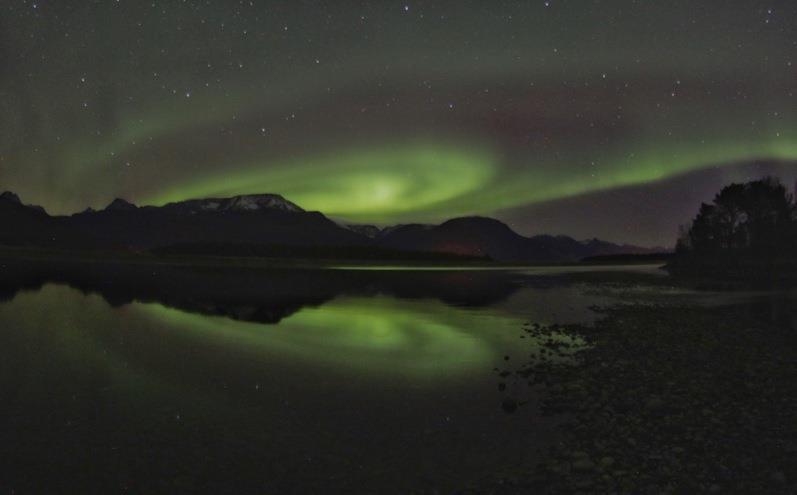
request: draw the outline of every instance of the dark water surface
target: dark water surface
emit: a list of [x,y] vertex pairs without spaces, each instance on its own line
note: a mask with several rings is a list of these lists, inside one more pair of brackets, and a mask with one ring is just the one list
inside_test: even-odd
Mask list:
[[[0,493],[401,493],[436,489],[443,493],[531,468],[553,434],[551,419],[538,417],[532,396],[522,414],[504,414],[494,369],[526,356],[535,343],[521,339],[523,323],[589,322],[597,316],[588,308],[621,301],[627,294],[597,289],[594,282],[573,280],[572,272],[585,269],[546,268],[517,270],[403,270],[194,268],[127,264],[42,263],[0,259]],[[655,277],[655,267],[600,268],[590,270],[634,271]]]

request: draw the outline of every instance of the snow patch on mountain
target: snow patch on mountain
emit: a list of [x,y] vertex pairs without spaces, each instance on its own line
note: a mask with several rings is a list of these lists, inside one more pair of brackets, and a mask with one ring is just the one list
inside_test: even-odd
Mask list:
[[273,209],[285,211],[298,212],[304,211],[300,207],[278,195],[270,194],[263,194],[261,195],[251,195],[237,196],[230,199],[227,205],[224,205],[225,209],[236,211],[254,211],[264,209]]
[[382,229],[380,227],[373,225],[349,224],[339,224],[343,227],[347,229],[362,235],[371,239],[376,239],[380,237],[382,233]]
[[181,213],[194,214],[208,212],[252,212],[268,210],[274,210],[288,212],[303,212],[304,210],[297,205],[276,194],[258,194],[254,195],[241,195],[228,198],[213,198],[190,200],[168,204],[164,207]]

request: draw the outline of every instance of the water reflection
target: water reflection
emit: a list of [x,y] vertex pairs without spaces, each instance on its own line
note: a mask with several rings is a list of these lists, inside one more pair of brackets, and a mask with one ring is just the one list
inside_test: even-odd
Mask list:
[[523,277],[512,272],[448,270],[444,272],[382,271],[332,271],[316,269],[257,269],[246,267],[196,267],[126,263],[31,262],[0,260],[0,300],[12,300],[18,291],[39,289],[47,282],[69,285],[86,293],[98,293],[114,307],[134,302],[156,302],[163,305],[192,312],[263,323],[275,323],[305,307],[319,306],[341,295],[373,296],[381,294],[403,299],[435,299],[452,306],[475,307],[488,306],[504,300],[524,285]]
[[133,308],[168,328],[189,333],[198,338],[231,348],[239,348],[267,359],[290,360],[341,370],[372,373],[380,376],[435,377],[442,380],[448,377],[489,369],[501,349],[500,343],[508,344],[506,337],[516,337],[520,322],[519,317],[492,312],[475,312],[451,310],[438,301],[405,301],[376,295],[372,298],[343,297],[317,308],[307,308],[282,320],[277,328],[265,328],[256,323],[193,314],[153,304],[137,305]]
[[574,289],[552,286],[551,280],[532,282],[511,273],[323,273],[318,271],[252,270],[151,266],[5,263],[0,284],[7,302],[0,305],[0,455],[9,460],[0,470],[3,484],[20,492],[49,493],[67,487],[70,493],[180,493],[198,489],[219,493],[355,492],[404,493],[421,488],[450,491],[505,467],[537,462],[527,440],[544,438],[550,429],[545,421],[511,421],[495,406],[500,400],[491,371],[517,345],[522,322],[532,317],[552,318],[546,294]]
[[[421,489],[449,492],[508,469],[530,469],[551,430],[546,420],[530,414],[507,416],[499,408],[502,398],[491,370],[527,358],[537,344],[530,338],[521,339],[523,323],[585,322],[597,316],[588,307],[662,296],[661,288],[640,281],[613,291],[612,274],[592,272],[573,275],[550,269],[511,271],[290,270],[121,264],[0,262],[0,366],[0,456],[8,460],[0,469],[0,491],[92,493],[175,493],[202,490],[218,493],[319,493],[342,492],[405,493]],[[766,305],[749,307],[773,318],[794,320],[794,304]],[[694,300],[697,294],[672,290],[667,297]],[[536,397],[523,397],[533,412]]]

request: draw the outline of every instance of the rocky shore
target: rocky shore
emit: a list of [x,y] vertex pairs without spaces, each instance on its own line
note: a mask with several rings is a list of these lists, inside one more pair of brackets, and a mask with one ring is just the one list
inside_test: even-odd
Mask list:
[[[780,494],[797,493],[797,329],[788,321],[773,321],[771,308],[750,306],[711,308],[691,306],[656,306],[638,304],[601,310],[605,317],[593,326],[526,326],[526,332],[543,343],[525,364],[514,369],[499,370],[499,388],[507,389],[506,382],[524,380],[544,394],[544,412],[564,417],[561,438],[535,473],[507,478],[484,493],[757,493]],[[503,406],[506,412],[525,413],[517,399],[507,393]],[[560,338],[563,333],[582,339],[586,343],[575,349],[572,340]],[[561,356],[575,354],[575,359],[562,360]]]

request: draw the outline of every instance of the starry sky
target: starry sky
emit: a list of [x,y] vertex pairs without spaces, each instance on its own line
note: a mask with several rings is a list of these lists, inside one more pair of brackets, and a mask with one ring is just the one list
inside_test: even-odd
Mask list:
[[104,205],[119,196],[141,204],[158,204],[190,198],[276,192],[307,209],[320,210],[337,219],[383,225],[410,221],[433,222],[460,215],[479,214],[501,218],[522,234],[552,233],[653,245],[672,245],[678,227],[725,182],[774,173],[791,184],[797,176],[797,6],[793,0],[631,0],[431,1],[11,0],[0,5],[0,185],[58,215]]

